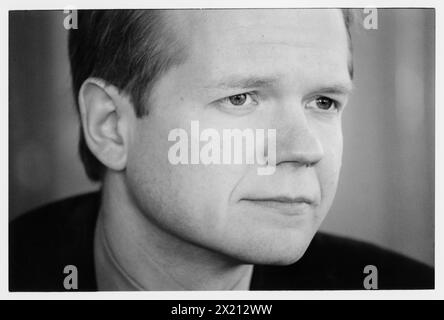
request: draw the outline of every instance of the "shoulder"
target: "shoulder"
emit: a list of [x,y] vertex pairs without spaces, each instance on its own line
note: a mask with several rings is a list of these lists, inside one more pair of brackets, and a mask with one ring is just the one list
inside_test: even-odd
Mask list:
[[364,279],[371,274],[377,281],[377,289],[429,289],[434,288],[434,271],[431,267],[402,255],[366,242],[323,233],[318,233],[301,259],[292,265],[283,267],[273,266],[258,266],[256,279],[261,285],[269,286],[271,290],[276,289],[290,290],[305,289],[328,289],[333,290],[338,289],[364,289]]
[[11,222],[9,228],[9,287],[11,291],[56,291],[63,290],[63,280],[66,275],[63,272],[65,265],[75,265],[79,273],[83,272],[82,277],[84,285],[83,287],[79,278],[79,290],[82,286],[85,290],[93,289],[94,278],[93,255],[93,240],[95,224],[100,204],[100,194],[97,192],[73,197],[52,203],[26,213]]

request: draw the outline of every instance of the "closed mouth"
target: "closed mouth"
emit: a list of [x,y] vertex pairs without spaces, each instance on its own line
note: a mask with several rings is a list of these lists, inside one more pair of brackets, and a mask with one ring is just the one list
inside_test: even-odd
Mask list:
[[251,204],[267,208],[276,210],[287,215],[302,215],[308,212],[314,204],[314,201],[306,197],[296,197],[292,198],[288,197],[273,197],[271,198],[247,198],[241,199],[241,202],[245,201]]

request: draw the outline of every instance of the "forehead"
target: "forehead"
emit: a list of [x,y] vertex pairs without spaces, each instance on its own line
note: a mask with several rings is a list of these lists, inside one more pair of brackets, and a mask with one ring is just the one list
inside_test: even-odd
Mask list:
[[207,81],[214,80],[229,72],[242,74],[262,72],[264,75],[272,73],[283,77],[294,75],[307,76],[306,72],[323,76],[330,74],[343,80],[349,80],[348,69],[349,54],[347,33],[341,10],[334,9],[245,9],[243,10],[198,10],[174,11],[169,13],[169,25],[173,27],[178,35],[180,40],[186,46],[187,58],[183,68],[188,70],[190,76],[196,78],[204,76]]

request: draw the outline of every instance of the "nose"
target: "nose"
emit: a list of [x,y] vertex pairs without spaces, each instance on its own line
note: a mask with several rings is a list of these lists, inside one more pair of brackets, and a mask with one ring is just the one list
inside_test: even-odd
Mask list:
[[276,140],[276,165],[287,163],[294,163],[303,166],[312,166],[319,162],[323,158],[324,152],[321,140],[314,129],[310,124],[302,108],[297,111],[293,111],[280,117]]

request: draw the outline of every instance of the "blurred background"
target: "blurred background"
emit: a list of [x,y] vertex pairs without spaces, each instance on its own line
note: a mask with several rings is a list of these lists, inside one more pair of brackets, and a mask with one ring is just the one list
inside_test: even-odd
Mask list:
[[[321,229],[333,233],[368,241],[417,259],[430,265],[434,265],[434,144],[435,14],[433,9],[378,9],[378,30],[366,30],[359,24],[352,33],[354,50],[355,90],[344,114],[344,152],[342,173],[335,202]],[[78,118],[72,97],[67,50],[67,30],[63,27],[64,11],[16,11],[9,14],[9,220],[13,219],[25,211],[53,200],[97,189],[99,185],[90,183],[85,174],[77,152],[78,132]]]

